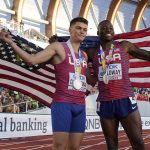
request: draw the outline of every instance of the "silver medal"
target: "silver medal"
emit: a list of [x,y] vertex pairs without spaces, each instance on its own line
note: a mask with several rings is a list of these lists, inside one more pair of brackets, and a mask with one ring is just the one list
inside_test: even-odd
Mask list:
[[78,79],[77,79],[73,81],[73,87],[78,90],[81,89],[82,85],[82,82]]
[[107,74],[104,74],[103,76],[103,80],[105,84],[108,84],[109,80],[109,78]]

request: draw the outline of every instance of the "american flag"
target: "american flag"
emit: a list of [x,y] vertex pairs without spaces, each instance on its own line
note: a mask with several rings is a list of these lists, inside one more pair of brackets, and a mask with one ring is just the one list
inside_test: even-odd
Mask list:
[[[10,46],[2,41],[0,41],[0,85],[1,87],[5,87],[15,91],[18,91],[27,95],[33,98],[34,99],[39,101],[48,106],[49,106],[52,100],[53,94],[55,91],[55,84],[56,86],[54,68],[48,61],[44,64],[37,65],[31,66],[26,63],[16,55]],[[20,47],[27,52],[31,54],[35,54],[43,49],[41,48],[19,36],[15,36],[11,34],[12,37],[14,42]]]
[[[47,62],[43,64],[31,66],[26,63],[16,55],[10,46],[2,41],[0,41],[0,86],[8,88],[12,90],[19,91],[39,101],[48,106],[49,106],[52,100],[55,89],[56,82],[55,79],[55,73],[53,65],[52,65],[48,62]],[[150,88],[150,62],[137,59],[131,57],[130,62],[130,67],[129,74],[131,81],[132,85],[135,87],[146,88]],[[131,32],[115,35],[115,40],[128,40],[137,45],[143,49],[150,51],[150,28],[147,28],[147,29]],[[15,36],[11,34],[13,39],[17,44],[20,47],[27,52],[31,54],[35,54],[43,49],[34,44],[19,36]],[[96,46],[99,41],[97,37],[95,36],[90,36],[85,39],[81,44],[81,49],[85,50],[88,48],[92,47],[96,47]],[[58,39],[60,42],[65,41],[70,37],[59,37]]]
[[[146,88],[150,88],[150,61],[146,61],[139,59],[134,58],[130,56],[130,65],[129,74],[130,80],[132,84],[133,87]],[[115,40],[119,40],[119,41],[123,40],[127,40],[133,43],[142,49],[147,50],[145,51],[150,51],[150,28],[147,28],[145,29],[133,32],[126,33],[117,35],[115,36]]]

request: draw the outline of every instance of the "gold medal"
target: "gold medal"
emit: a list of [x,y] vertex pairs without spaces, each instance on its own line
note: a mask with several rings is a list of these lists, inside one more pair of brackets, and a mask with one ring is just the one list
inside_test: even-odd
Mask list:
[[[111,47],[111,49],[109,51],[109,55],[105,56],[105,53],[101,45],[100,46],[100,53],[101,59],[100,63],[102,66],[102,71],[101,75],[103,78],[104,83],[107,84],[108,84],[109,80],[109,76],[107,74],[107,68],[108,70],[107,66],[109,66],[109,65],[113,60],[113,52],[115,48],[114,49],[114,45],[112,42]],[[98,60],[99,62],[99,59]]]

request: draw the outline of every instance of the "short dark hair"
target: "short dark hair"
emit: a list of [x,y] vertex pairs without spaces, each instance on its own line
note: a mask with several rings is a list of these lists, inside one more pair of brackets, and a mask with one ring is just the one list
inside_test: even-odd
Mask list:
[[105,20],[101,21],[98,25],[98,27],[102,25],[103,23],[107,22],[111,23],[110,20]]
[[87,25],[88,25],[88,20],[82,17],[75,17],[77,18],[73,18],[70,23],[70,27],[71,26],[77,22],[81,22]]
[[98,28],[100,28],[102,24],[107,23],[111,23],[111,21],[109,20],[104,20],[102,21],[98,24],[97,36],[98,34],[99,36],[100,29]]

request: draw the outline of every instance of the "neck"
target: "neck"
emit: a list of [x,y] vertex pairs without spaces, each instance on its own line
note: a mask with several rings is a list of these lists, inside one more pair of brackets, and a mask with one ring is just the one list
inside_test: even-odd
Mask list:
[[107,41],[109,40],[101,40],[101,45],[103,49],[103,50],[108,51],[110,50],[111,46],[113,43],[113,41],[111,40]]
[[76,41],[72,39],[70,39],[71,44],[73,48],[74,52],[78,53],[79,52],[80,42]]

